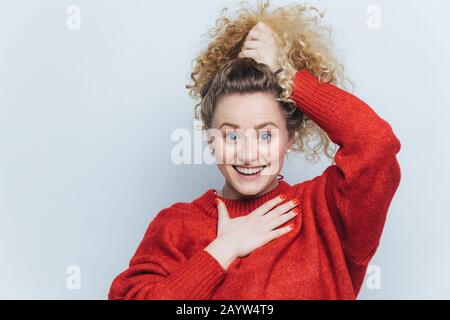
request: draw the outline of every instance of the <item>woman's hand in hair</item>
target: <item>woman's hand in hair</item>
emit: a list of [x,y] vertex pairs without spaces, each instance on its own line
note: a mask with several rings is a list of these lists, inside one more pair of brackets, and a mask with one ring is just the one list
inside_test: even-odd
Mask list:
[[278,60],[279,54],[279,47],[276,41],[276,34],[266,23],[259,22],[249,31],[242,48],[237,58],[253,58],[256,62],[265,64],[274,72],[281,68]]

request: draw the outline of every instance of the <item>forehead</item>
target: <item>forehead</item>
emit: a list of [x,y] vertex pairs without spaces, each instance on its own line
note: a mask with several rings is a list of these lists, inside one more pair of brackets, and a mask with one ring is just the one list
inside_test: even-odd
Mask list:
[[252,128],[262,123],[272,121],[280,127],[284,124],[284,118],[282,110],[279,104],[271,93],[265,92],[256,92],[258,93],[242,94],[235,94],[227,95],[221,98],[216,105],[212,122],[212,126],[218,128],[222,123],[227,122],[236,124],[241,128]]

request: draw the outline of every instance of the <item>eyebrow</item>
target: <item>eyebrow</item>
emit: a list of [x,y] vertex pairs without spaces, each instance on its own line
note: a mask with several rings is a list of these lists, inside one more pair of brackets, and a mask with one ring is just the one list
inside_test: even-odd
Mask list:
[[[258,125],[254,127],[254,129],[258,129],[264,127],[268,125],[272,125],[278,128],[278,127],[274,122],[270,121]],[[235,128],[239,128],[239,126],[238,125],[226,122],[223,122],[219,127],[219,129],[223,127],[224,126],[229,126]]]

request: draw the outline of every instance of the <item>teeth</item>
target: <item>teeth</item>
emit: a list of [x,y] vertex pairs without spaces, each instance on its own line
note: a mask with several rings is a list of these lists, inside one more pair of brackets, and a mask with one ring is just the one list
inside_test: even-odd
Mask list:
[[235,166],[233,167],[239,172],[243,174],[245,174],[249,175],[258,173],[264,169],[265,167],[265,166],[253,168],[247,168]]

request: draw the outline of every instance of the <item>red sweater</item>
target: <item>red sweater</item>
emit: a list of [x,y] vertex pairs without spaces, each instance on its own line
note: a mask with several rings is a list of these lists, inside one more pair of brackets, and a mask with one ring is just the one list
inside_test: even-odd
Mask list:
[[307,181],[291,185],[282,179],[275,189],[256,199],[232,200],[221,198],[225,203],[231,217],[246,215],[270,199],[282,193],[287,193],[287,202],[294,197],[300,198],[300,214],[294,218],[295,224],[294,230],[253,251],[246,257],[238,258],[225,270],[204,248],[217,237],[217,210],[213,201],[217,196],[214,189],[210,189],[189,203],[179,202],[161,210],[150,223],[140,244],[126,269],[112,281],[108,299],[355,299],[362,285],[367,267],[379,244],[389,205],[400,182],[401,171],[396,156],[401,146],[390,125],[376,114],[368,105],[356,97],[332,84],[320,84],[315,76],[303,69],[295,75],[294,87],[291,97],[303,112],[319,125],[339,147],[335,157],[335,163],[326,168],[323,174]]

